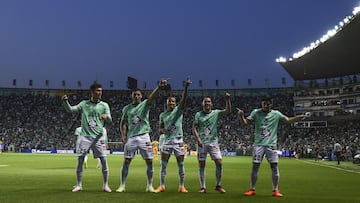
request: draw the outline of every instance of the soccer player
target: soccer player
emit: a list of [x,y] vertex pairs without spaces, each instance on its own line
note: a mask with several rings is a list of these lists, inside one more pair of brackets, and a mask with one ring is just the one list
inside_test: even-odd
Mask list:
[[152,148],[153,148],[154,160],[158,160],[158,156],[159,146],[158,148],[159,142],[156,140],[155,140],[151,142]]
[[179,181],[179,185],[178,192],[182,193],[186,193],[188,192],[184,185],[185,170],[184,167],[184,151],[183,132],[182,125],[184,108],[188,90],[188,86],[191,84],[191,80],[187,79],[185,82],[185,87],[181,98],[180,103],[177,107],[176,98],[172,96],[168,97],[166,101],[166,111],[162,112],[159,117],[160,122],[159,127],[160,134],[164,134],[164,142],[161,146],[161,159],[160,182],[160,186],[156,189],[156,193],[163,192],[165,191],[165,184],[166,172],[169,158],[173,152],[177,160]]
[[79,104],[72,106],[69,103],[67,95],[63,95],[62,98],[65,109],[69,112],[81,112],[81,128],[80,139],[79,143],[78,160],[76,170],[76,176],[77,182],[76,186],[71,192],[80,192],[82,189],[82,185],[83,165],[84,159],[89,150],[92,149],[94,158],[100,158],[102,166],[103,186],[103,191],[108,192],[112,192],[108,184],[109,172],[108,164],[106,158],[106,154],[99,140],[103,133],[105,122],[111,123],[112,121],[109,104],[101,100],[102,94],[102,88],[101,84],[95,83],[90,86],[90,92],[91,96],[90,100],[82,100]]
[[125,143],[124,148],[124,160],[123,165],[121,170],[121,174],[120,185],[116,192],[125,192],[126,179],[128,175],[129,169],[130,164],[135,155],[136,151],[139,150],[142,157],[145,160],[146,164],[147,183],[146,192],[155,192],[155,191],[152,185],[153,183],[153,154],[150,137],[151,130],[149,122],[149,115],[150,107],[160,90],[167,86],[167,80],[161,80],[159,84],[152,92],[147,99],[142,101],[142,93],[140,89],[136,89],[132,91],[132,102],[124,107],[122,111],[122,117],[120,123],[120,129],[122,136],[123,143]]
[[222,116],[229,114],[231,110],[230,94],[225,92],[225,97],[226,105],[225,109],[213,109],[213,103],[211,97],[207,96],[204,97],[202,103],[203,110],[196,113],[192,129],[197,141],[197,155],[199,166],[199,170],[198,174],[201,187],[198,193],[206,193],[205,174],[205,167],[206,163],[207,153],[209,153],[216,166],[215,174],[216,178],[216,183],[215,190],[221,193],[226,193],[225,189],[221,186],[222,172],[222,157],[218,142],[218,134],[217,127],[218,119]]
[[270,165],[272,177],[272,187],[273,185],[272,195],[276,197],[280,197],[284,196],[280,192],[278,188],[280,174],[278,168],[277,140],[277,133],[278,125],[279,121],[283,121],[287,124],[305,119],[305,115],[298,115],[294,117],[288,117],[282,114],[280,111],[272,109],[273,102],[271,95],[264,95],[261,101],[261,108],[253,109],[249,116],[245,118],[243,110],[237,108],[237,112],[240,117],[240,123],[242,126],[247,125],[251,122],[250,121],[254,122],[255,128],[255,137],[253,151],[253,164],[250,179],[251,180],[250,189],[243,194],[247,196],[251,196],[256,194],[255,189],[256,184],[258,175],[259,168],[264,156],[265,155]]

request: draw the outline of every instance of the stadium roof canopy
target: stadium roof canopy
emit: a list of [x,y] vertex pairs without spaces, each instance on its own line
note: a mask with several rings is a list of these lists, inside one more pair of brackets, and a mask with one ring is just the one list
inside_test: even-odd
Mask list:
[[295,81],[304,80],[322,79],[329,78],[333,78],[351,75],[355,75],[360,73],[360,15],[358,12],[349,20],[347,24],[340,28],[338,28],[338,32],[324,41],[315,45],[313,49],[309,49],[309,51],[301,56],[288,59],[277,59],[277,61],[290,75]]

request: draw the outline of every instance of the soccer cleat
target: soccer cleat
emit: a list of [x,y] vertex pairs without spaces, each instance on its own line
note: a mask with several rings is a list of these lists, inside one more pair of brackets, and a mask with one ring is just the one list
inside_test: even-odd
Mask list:
[[149,186],[146,188],[146,192],[155,193],[156,193],[155,188],[154,190],[153,186]]
[[125,192],[125,186],[121,186],[115,191],[120,193]]
[[113,191],[108,187],[110,186],[106,185],[103,187],[103,191],[106,192],[110,193]]
[[279,197],[283,197],[283,193],[282,195],[279,190],[275,190],[272,192],[272,196]]
[[159,186],[155,191],[155,193],[165,192],[165,188],[161,186]]
[[79,186],[75,186],[72,190],[72,192],[80,192],[82,189],[83,188]]
[[178,192],[181,193],[187,193],[188,191],[184,186],[180,186],[182,187],[179,187]]
[[202,193],[206,193],[206,188],[202,188],[197,192]]
[[252,196],[256,194],[255,190],[254,189],[250,189],[243,194],[246,196]]
[[219,185],[215,187],[215,190],[219,192],[220,193],[225,193],[226,192],[224,188]]

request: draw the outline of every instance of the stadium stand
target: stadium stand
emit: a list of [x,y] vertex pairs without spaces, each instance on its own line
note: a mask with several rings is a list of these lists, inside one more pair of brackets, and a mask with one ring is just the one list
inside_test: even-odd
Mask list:
[[[44,91],[40,90],[31,92],[14,89],[12,93],[10,89],[0,89],[0,100],[1,104],[0,111],[2,115],[0,122],[0,138],[4,143],[6,151],[24,152],[29,149],[63,149],[72,150],[75,146],[75,139],[72,133],[79,124],[78,115],[68,114],[63,107],[57,90],[51,91]],[[320,150],[322,157],[330,157],[332,145],[336,139],[343,145],[347,155],[346,159],[351,160],[352,155],[360,147],[360,125],[357,120],[344,122],[339,121],[329,121],[328,127],[299,127],[281,124],[279,128],[279,148],[283,151],[296,151],[299,157],[315,157]],[[250,155],[253,138],[252,126],[244,128],[240,127],[236,112],[233,108],[231,115],[222,120],[219,124],[220,146],[224,152],[235,152],[239,155]],[[109,103],[114,123],[111,127],[107,125],[109,142],[121,142],[119,127],[122,106],[130,102],[127,91],[104,90],[103,99]],[[189,91],[189,96],[186,102],[187,107],[184,114],[184,137],[190,148],[195,151],[195,140],[191,131],[192,122],[195,114],[201,108],[200,104],[203,96],[197,91]],[[236,95],[232,97],[233,107],[241,107],[245,110],[245,114],[249,114],[251,109],[258,107],[259,96],[270,89],[251,89],[252,93],[247,94],[245,90],[238,90],[248,96],[243,96],[238,92],[232,92]],[[278,105],[273,108],[278,109],[288,115],[294,115],[293,106],[293,92],[287,88],[272,90],[275,99],[274,103]],[[166,93],[156,100],[150,115],[153,132],[151,136],[153,140],[159,138],[158,125],[158,115],[164,110]],[[70,103],[76,103],[87,97],[87,91],[75,90],[70,97]],[[223,95],[213,96],[214,102],[220,108],[224,106]],[[170,94],[179,95],[181,91],[174,91]],[[213,90],[215,95],[220,90]]]

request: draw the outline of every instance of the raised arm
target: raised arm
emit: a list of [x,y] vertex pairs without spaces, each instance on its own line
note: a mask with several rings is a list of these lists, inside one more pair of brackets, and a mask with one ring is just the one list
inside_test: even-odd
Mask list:
[[299,115],[297,115],[293,117],[285,117],[285,118],[284,122],[288,124],[299,121],[303,120],[307,117],[303,114]]
[[81,106],[79,104],[74,106],[72,106],[69,104],[68,97],[67,95],[63,95],[61,99],[62,99],[63,103],[64,106],[67,112],[78,112],[81,108]]
[[159,83],[157,87],[152,91],[148,98],[148,103],[149,105],[152,104],[153,101],[156,97],[161,89],[163,89],[167,84],[167,80],[162,79]]
[[188,89],[189,85],[193,82],[188,78],[185,82],[185,85],[182,95],[179,105],[180,108],[183,109],[184,109],[185,105],[186,98],[187,98]]
[[243,126],[248,125],[248,120],[245,118],[244,113],[242,109],[236,108],[237,109],[237,113],[240,117],[240,125]]
[[226,115],[230,113],[231,111],[231,104],[230,95],[231,97],[230,93],[226,92],[225,94],[226,106],[224,110],[223,111],[223,115]]

